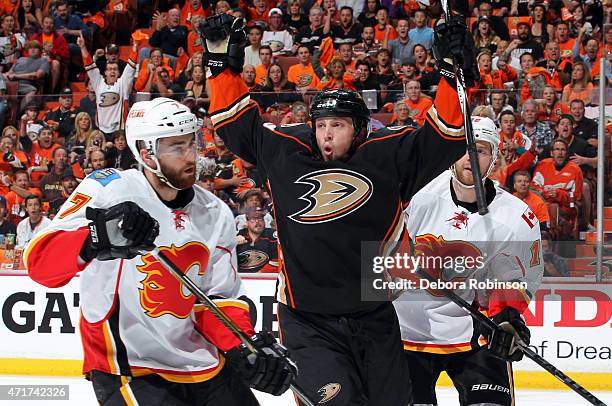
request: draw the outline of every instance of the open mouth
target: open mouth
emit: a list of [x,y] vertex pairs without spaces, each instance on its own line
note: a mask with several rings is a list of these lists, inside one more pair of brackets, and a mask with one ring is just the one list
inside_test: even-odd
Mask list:
[[326,156],[331,156],[333,152],[333,149],[329,146],[324,146],[323,150],[323,154]]

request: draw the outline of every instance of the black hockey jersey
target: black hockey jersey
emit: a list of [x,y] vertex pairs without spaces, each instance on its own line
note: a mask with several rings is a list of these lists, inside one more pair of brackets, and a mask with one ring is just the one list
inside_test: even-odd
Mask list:
[[363,300],[361,296],[361,283],[369,283],[367,276],[362,282],[361,267],[371,268],[375,253],[362,252],[362,242],[378,242],[381,253],[391,250],[395,242],[407,238],[404,231],[403,208],[412,196],[466,152],[461,113],[455,89],[444,80],[440,82],[438,95],[423,127],[417,130],[405,127],[386,128],[371,134],[348,161],[324,161],[318,158],[311,145],[311,127],[304,124],[277,126],[262,121],[257,104],[250,100],[247,87],[239,76],[228,70],[209,80],[211,88],[211,117],[216,130],[231,151],[245,160],[254,164],[268,181],[273,199],[279,244],[280,273],[276,299],[290,307],[305,311],[330,314],[343,314],[372,309],[380,303]]

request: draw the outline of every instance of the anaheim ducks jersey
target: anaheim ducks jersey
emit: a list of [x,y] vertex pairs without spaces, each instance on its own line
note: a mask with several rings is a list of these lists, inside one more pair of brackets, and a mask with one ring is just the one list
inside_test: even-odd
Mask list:
[[87,207],[108,208],[125,201],[133,201],[159,222],[160,231],[155,243],[187,275],[206,293],[216,299],[219,306],[247,332],[254,334],[248,314],[248,304],[238,299],[245,294],[237,270],[234,221],[230,209],[214,195],[197,186],[179,193],[177,208],[171,208],[162,202],[143,174],[135,169],[119,172],[112,168],[93,172],[81,183],[63,206],[48,228],[34,237],[25,252],[25,262],[31,279],[50,287],[63,286],[80,270],[80,298],[81,314],[80,329],[84,351],[84,372],[98,370],[113,374],[135,376],[156,373],[168,380],[178,382],[192,382],[210,379],[220,371],[224,362],[217,349],[226,350],[240,343],[201,305],[196,304],[196,298],[187,290],[149,253],[129,260],[92,261],[82,267],[76,264],[83,243],[89,234],[85,213]]
[[[487,180],[486,191],[489,213],[484,216],[479,215],[475,204],[459,203],[452,188],[450,171],[446,171],[426,186],[414,196],[406,210],[406,225],[414,244],[414,255],[437,259],[441,262],[422,262],[427,272],[444,281],[457,282],[455,292],[468,302],[478,305],[492,317],[508,306],[516,307],[522,314],[541,281],[543,270],[539,223],[536,217],[525,203]],[[399,319],[404,348],[408,350],[441,353],[450,353],[467,351],[480,345],[480,327],[467,312],[435,291],[434,287],[416,284],[414,289],[409,289],[394,302]],[[470,280],[477,282],[515,282],[518,289],[502,287],[498,284],[489,286],[469,285]],[[454,262],[447,264],[448,257],[454,258]]]
[[[243,159],[253,164],[268,182],[273,200],[279,245],[279,283],[277,287],[277,300],[290,307],[304,311],[328,314],[342,314],[368,310],[380,305],[380,301],[361,298],[362,265],[364,286],[370,286],[368,279],[375,276],[372,270],[373,257],[394,248],[394,242],[407,238],[403,224],[403,203],[466,152],[460,107],[455,89],[444,80],[440,82],[437,97],[422,128],[395,127],[376,131],[362,144],[347,161],[323,161],[311,144],[312,128],[304,124],[277,126],[262,121],[256,103],[250,100],[247,87],[239,76],[227,70],[208,81],[211,87],[211,117],[216,130],[230,150]],[[373,242],[376,246],[375,252],[362,251],[362,242]]]
[[131,91],[132,85],[135,75],[135,57],[132,53],[122,74],[113,85],[107,84],[102,74],[95,63],[89,58],[84,61],[86,71],[91,82],[96,95],[97,115],[97,123],[100,130],[108,134],[124,128],[124,103],[128,98]]

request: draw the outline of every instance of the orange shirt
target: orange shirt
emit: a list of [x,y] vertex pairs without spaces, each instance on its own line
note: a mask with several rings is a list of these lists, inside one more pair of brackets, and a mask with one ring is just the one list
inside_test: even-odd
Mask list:
[[586,88],[582,90],[571,89],[570,84],[566,85],[563,89],[563,93],[562,99],[570,102],[573,100],[578,99],[583,101],[587,105],[591,103],[592,94],[593,88],[593,84],[589,81]]
[[[142,64],[138,77],[134,85],[134,89],[137,91],[141,91],[144,89],[149,77],[149,72],[148,67],[150,59],[145,59]],[[164,57],[162,60],[162,67],[165,68],[169,75],[170,80],[173,80],[174,76],[174,70],[170,66],[168,58]],[[157,81],[157,75],[153,75],[152,84],[155,84]]]
[[192,29],[191,18],[196,15],[203,16],[201,17],[205,18],[209,17],[211,13],[210,8],[206,9],[201,5],[197,10],[193,9],[190,1],[186,1],[185,4],[181,10],[180,20],[180,24],[186,26],[191,31]]
[[[31,166],[47,166],[52,162],[53,152],[61,146],[55,142],[48,148],[41,148],[36,141],[32,146],[29,157]],[[41,172],[35,171],[31,173],[31,180],[36,181],[40,180],[47,172]]]
[[[535,169],[532,184],[537,190],[541,191],[544,198],[549,202],[555,202],[565,209],[569,209],[570,197],[571,192],[575,201],[579,201],[581,197],[583,182],[583,177],[581,168],[569,160],[564,167],[558,170],[555,167],[553,158],[547,158],[538,163]],[[549,193],[555,189],[557,195],[553,198]]]
[[289,67],[287,75],[287,79],[291,82],[295,83],[298,88],[308,88],[315,89],[319,81],[317,76],[314,71],[311,62],[305,68],[302,64],[298,63]]
[[267,76],[267,68],[266,68],[261,64],[260,64],[255,67],[256,77],[255,81],[256,83],[261,85],[264,83]]
[[425,120],[426,114],[432,105],[433,103],[431,99],[424,97],[420,97],[417,102],[413,102],[406,98],[405,102],[409,107],[410,110],[409,115],[412,119],[420,125],[423,125]]
[[538,121],[550,121],[556,125],[559,120],[561,115],[570,113],[569,107],[565,104],[559,101],[557,101],[553,106],[549,114],[545,109],[544,106],[540,105],[538,113]]
[[375,27],[375,37],[374,35],[375,42],[380,43],[384,42],[387,30],[388,32],[389,30],[388,38],[387,36],[388,41],[395,40],[398,36],[398,35],[395,29],[389,24],[386,25],[385,29],[381,30],[380,29],[378,23]]
[[189,32],[187,41],[188,45],[188,53],[191,57],[196,52],[203,52],[203,48],[201,39],[200,35],[196,32],[192,30],[192,31]]
[[[9,214],[13,216],[20,217],[24,217],[19,214],[25,208],[22,205],[25,199],[13,191],[10,191],[5,195],[6,199],[7,209]],[[38,188],[30,187],[26,190],[28,190],[29,194],[33,194],[42,198],[42,191]]]
[[571,58],[573,55],[573,48],[575,44],[576,39],[569,38],[566,42],[563,43],[559,42],[559,45],[561,53],[561,58]]
[[[15,169],[9,162],[4,161],[3,152],[0,156],[0,172],[4,173],[8,175],[12,175],[12,174]],[[24,168],[28,166],[28,156],[22,151],[14,151],[14,154],[21,163]]]
[[[550,220],[550,219],[547,207],[545,203],[541,197],[531,191],[528,191],[528,195],[522,200],[528,205],[531,210],[536,216],[541,224]],[[516,192],[512,194],[520,198]]]
[[0,15],[4,15],[7,14],[15,16],[17,16],[17,11],[20,5],[20,0],[17,0],[15,4],[11,3],[11,1],[9,0],[3,0],[1,1],[0,2]]

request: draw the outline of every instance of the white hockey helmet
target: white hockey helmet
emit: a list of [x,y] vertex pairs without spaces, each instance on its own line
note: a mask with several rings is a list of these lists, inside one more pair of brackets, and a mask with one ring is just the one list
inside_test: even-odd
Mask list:
[[[162,172],[157,156],[158,140],[162,138],[185,135],[195,133],[197,129],[197,118],[186,106],[174,100],[162,96],[149,101],[143,101],[135,103],[130,110],[126,122],[126,141],[136,160],[170,186],[175,188],[168,180]],[[156,164],[157,168],[152,168],[143,161],[140,155],[140,147],[145,147]]]
[[[492,156],[491,161],[483,177],[483,181],[489,176],[495,165],[496,160],[498,159],[501,141],[499,131],[494,121],[488,117],[476,116],[472,116],[471,121],[475,142],[485,142],[491,144]],[[465,187],[469,188],[473,188],[473,185],[466,185],[460,182],[457,178],[455,170],[455,166],[454,163],[451,167],[451,173],[454,178]]]

